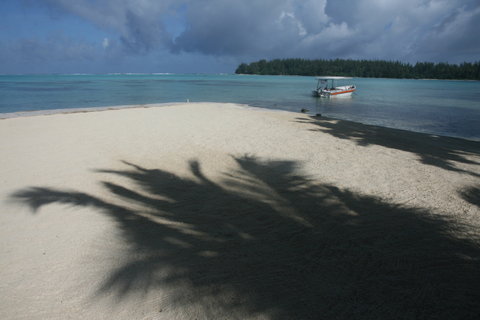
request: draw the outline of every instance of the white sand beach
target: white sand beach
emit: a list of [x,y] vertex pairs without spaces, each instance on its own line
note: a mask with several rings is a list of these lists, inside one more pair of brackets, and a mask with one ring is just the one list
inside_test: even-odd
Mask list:
[[0,319],[310,319],[395,318],[404,317],[471,318],[480,312],[480,143],[384,128],[290,112],[264,110],[240,105],[215,103],[192,103],[158,107],[151,105],[116,110],[38,115],[0,120]]

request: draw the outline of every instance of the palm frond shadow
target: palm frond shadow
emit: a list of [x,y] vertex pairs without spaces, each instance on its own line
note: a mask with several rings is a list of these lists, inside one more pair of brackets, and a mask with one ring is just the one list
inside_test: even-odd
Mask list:
[[477,186],[473,186],[465,188],[459,192],[460,195],[463,199],[480,208],[480,185],[475,185]]
[[471,175],[476,177],[480,177],[479,170],[474,171],[461,169],[456,166],[455,162],[471,165],[476,165],[480,166],[480,163],[469,159],[468,155],[480,155],[480,144],[479,142],[447,137],[440,137],[419,133],[402,130],[373,126],[342,120],[335,120],[311,116],[303,118],[297,118],[296,122],[316,125],[317,128],[310,130],[327,133],[337,138],[351,140],[361,146],[378,145],[393,149],[409,152],[417,155],[421,163],[428,165],[435,166],[447,170]]
[[173,288],[170,304],[179,308],[206,299],[215,307],[205,308],[206,318],[216,318],[220,309],[235,318],[237,310],[252,315],[265,314],[275,319],[412,318],[468,318],[480,314],[480,251],[477,240],[457,237],[467,228],[425,210],[388,203],[380,199],[310,180],[300,174],[296,163],[289,161],[264,161],[251,157],[235,158],[239,169],[225,174],[225,180],[218,182],[212,181],[203,172],[198,162],[190,161],[191,178],[181,177],[166,171],[146,168],[125,162],[126,170],[101,170],[101,172],[125,177],[128,184],[103,183],[111,195],[107,200],[86,193],[37,187],[18,191],[12,197],[36,210],[45,205],[56,203],[93,208],[115,220],[126,241],[133,245],[132,252],[125,253],[121,267],[112,271],[97,293],[114,292],[121,298],[131,294]]

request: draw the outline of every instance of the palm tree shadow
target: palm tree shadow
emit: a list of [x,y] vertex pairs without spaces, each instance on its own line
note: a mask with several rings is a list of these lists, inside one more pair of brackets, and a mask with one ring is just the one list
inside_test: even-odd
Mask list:
[[480,155],[480,142],[472,141],[454,138],[433,136],[425,134],[396,129],[386,128],[368,125],[342,120],[335,120],[312,116],[307,117],[297,118],[297,122],[315,125],[317,128],[310,130],[327,133],[337,138],[351,140],[361,146],[378,145],[393,149],[401,150],[415,154],[419,157],[419,161],[424,164],[438,167],[447,170],[462,173],[469,174],[476,177],[480,177],[480,170],[471,171],[458,168],[454,162],[471,165],[480,165],[480,163],[468,158],[469,155]]
[[469,229],[425,210],[388,203],[378,198],[363,195],[311,180],[299,173],[298,164],[290,161],[264,161],[251,157],[234,158],[239,166],[235,171],[224,174],[224,181],[213,182],[203,172],[198,162],[190,161],[191,178],[185,178],[163,170],[146,168],[126,162],[125,170],[100,170],[101,172],[124,177],[130,182],[124,185],[102,182],[111,195],[108,200],[80,192],[34,187],[16,192],[12,197],[36,210],[51,203],[93,208],[114,219],[127,242],[133,244],[132,252],[125,253],[121,267],[112,271],[97,293],[114,292],[121,298],[131,294],[172,288],[170,305],[181,308],[203,300],[214,306],[204,310],[206,319],[228,315],[232,318],[263,314],[276,319],[416,318],[472,318],[480,313],[480,249],[477,240],[458,236]]
[[480,185],[476,185],[478,186],[473,186],[466,188],[465,188],[459,192],[460,196],[465,200],[476,206],[480,208]]

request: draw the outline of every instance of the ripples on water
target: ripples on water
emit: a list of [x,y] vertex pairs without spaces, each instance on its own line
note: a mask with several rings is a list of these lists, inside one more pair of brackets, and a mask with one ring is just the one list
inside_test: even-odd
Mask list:
[[83,108],[103,106],[190,101],[234,102],[259,107],[292,111],[298,111],[303,108],[309,109],[311,113],[320,113],[325,116],[371,124],[422,132],[480,140],[480,81],[413,80],[397,79],[351,79],[357,86],[357,91],[351,98],[335,99],[315,98],[311,96],[311,91],[316,85],[315,77],[275,76],[218,75],[119,75],[0,75],[0,113],[33,110]]

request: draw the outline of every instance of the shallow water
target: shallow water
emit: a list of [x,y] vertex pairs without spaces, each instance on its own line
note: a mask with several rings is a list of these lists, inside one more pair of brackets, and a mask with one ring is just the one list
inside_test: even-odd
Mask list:
[[306,108],[312,114],[318,113],[330,117],[420,132],[480,140],[480,81],[417,80],[395,79],[372,79],[360,78],[349,80],[346,84],[353,82],[357,87],[357,92],[350,98],[315,98],[310,95],[316,84],[315,77],[282,76],[218,75],[132,74],[114,74],[112,75],[0,75],[0,113],[39,110],[98,107],[103,106],[190,101],[195,102],[203,101],[240,103],[258,107],[296,111]]

